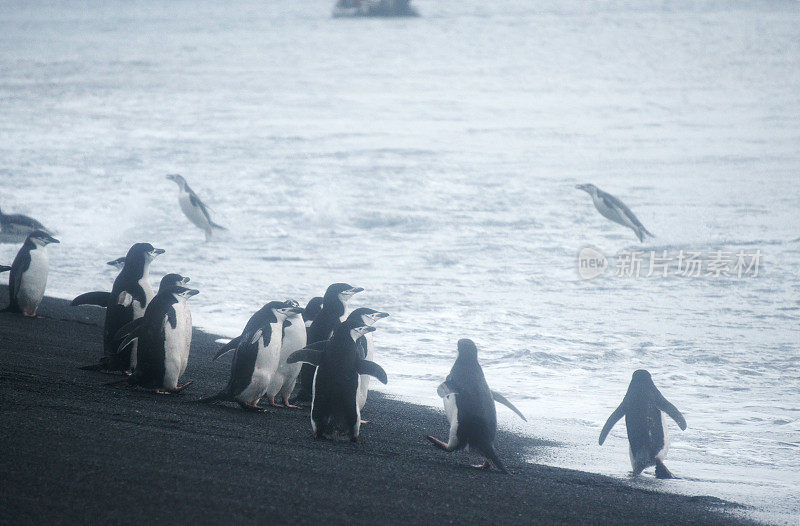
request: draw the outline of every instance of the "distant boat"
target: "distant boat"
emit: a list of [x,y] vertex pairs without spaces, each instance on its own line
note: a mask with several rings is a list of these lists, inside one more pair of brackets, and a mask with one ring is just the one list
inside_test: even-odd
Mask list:
[[420,15],[410,4],[410,0],[339,0],[334,8],[332,16],[335,18],[342,17],[415,17]]

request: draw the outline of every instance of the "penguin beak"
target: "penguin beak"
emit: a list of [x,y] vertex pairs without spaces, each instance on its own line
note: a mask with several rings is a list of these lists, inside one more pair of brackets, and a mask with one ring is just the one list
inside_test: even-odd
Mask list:
[[167,174],[166,177],[166,179],[174,181],[176,181],[176,174]]
[[184,286],[190,281],[190,278],[188,277],[183,277],[183,278],[180,282],[181,285]]
[[376,312],[371,315],[372,319],[379,320],[391,316],[387,313],[383,312]]
[[153,250],[153,255],[156,256],[165,253],[165,251],[166,250],[157,248]]
[[358,327],[356,330],[363,335],[369,333],[376,331],[376,328],[372,326],[361,326],[363,327]]
[[47,241],[50,243],[59,243],[61,242],[57,239],[51,236],[48,236]]
[[361,287],[354,287],[345,291],[344,290],[344,294],[351,296],[357,293],[364,291],[365,289]]
[[586,185],[582,184],[575,185],[575,188],[578,189],[582,190],[586,190]]
[[186,289],[185,295],[188,297],[191,297],[196,295],[200,293],[200,291],[196,289]]

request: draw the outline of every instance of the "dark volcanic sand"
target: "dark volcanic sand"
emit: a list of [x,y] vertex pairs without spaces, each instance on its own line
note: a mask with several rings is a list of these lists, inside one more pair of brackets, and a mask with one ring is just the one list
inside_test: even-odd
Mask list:
[[[191,357],[184,379],[195,381],[183,394],[169,396],[103,385],[118,377],[77,369],[101,356],[101,308],[72,308],[60,300],[46,299],[39,311],[45,318],[32,320],[5,313],[0,314],[0,523],[148,522],[203,523],[241,522],[252,523],[343,522],[418,523],[506,523],[721,524],[746,523],[704,505],[709,500],[635,489],[611,478],[523,462],[524,453],[540,446],[540,441],[500,431],[497,448],[513,476],[468,468],[478,457],[463,452],[448,454],[436,449],[423,438],[428,433],[444,438],[448,427],[443,412],[385,398],[373,393],[367,404],[361,444],[313,440],[307,411],[282,409],[273,414],[251,414],[231,405],[198,405],[191,400],[217,391],[226,382],[230,358],[211,361],[215,348],[214,337],[195,330]],[[0,305],[6,305],[7,290],[0,290]]]

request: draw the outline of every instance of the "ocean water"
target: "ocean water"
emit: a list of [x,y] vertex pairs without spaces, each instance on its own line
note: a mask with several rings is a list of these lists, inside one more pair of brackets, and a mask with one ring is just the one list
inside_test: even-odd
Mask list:
[[[49,293],[68,298],[88,290],[109,290],[115,272],[103,262],[121,256],[133,242],[148,241],[167,250],[151,267],[154,283],[167,271],[188,274],[201,294],[190,301],[198,327],[236,336],[252,312],[267,300],[292,297],[304,302],[338,280],[366,288],[350,303],[390,312],[378,327],[376,360],[389,372],[388,394],[439,406],[435,391],[453,363],[457,338],[475,339],[488,381],[528,414],[527,425],[500,406],[500,424],[553,442],[530,453],[533,461],[630,478],[624,423],[618,423],[603,447],[597,446],[598,431],[622,398],[633,370],[646,367],[665,396],[683,412],[690,427],[682,433],[670,420],[672,447],[666,463],[681,480],[656,481],[650,472],[629,483],[653,489],[713,496],[746,504],[741,513],[774,523],[797,524],[800,506],[800,379],[800,6],[799,2],[577,1],[417,2],[423,17],[405,20],[331,19],[329,0],[286,2],[92,1],[73,3],[0,2],[0,207],[32,215],[57,231],[62,244],[52,247]],[[760,253],[758,276],[726,277],[644,276],[650,251],[677,258],[681,251]],[[181,172],[229,230],[208,243],[177,209],[177,187],[163,176]],[[603,219],[576,183],[592,182],[626,202],[656,237],[640,245],[630,231]],[[607,255],[610,267],[602,276],[587,281],[578,277],[578,251],[589,245]],[[639,249],[645,261],[641,277],[616,276],[615,254]],[[19,245],[0,244],[0,262],[10,263]]]

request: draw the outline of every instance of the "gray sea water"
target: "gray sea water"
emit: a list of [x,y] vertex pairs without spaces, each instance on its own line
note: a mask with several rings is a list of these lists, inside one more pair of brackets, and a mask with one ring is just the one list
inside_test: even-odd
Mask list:
[[[147,240],[168,251],[152,266],[153,282],[169,271],[189,275],[201,294],[191,301],[197,326],[233,337],[263,301],[293,297],[304,303],[336,280],[367,288],[350,303],[391,312],[376,334],[377,360],[389,373],[388,393],[438,406],[435,389],[450,369],[458,337],[476,340],[488,381],[529,415],[526,425],[501,406],[500,424],[555,442],[533,453],[531,460],[628,478],[629,462],[623,421],[600,448],[598,431],[622,398],[633,370],[646,367],[665,396],[685,414],[689,427],[683,433],[671,421],[672,448],[666,462],[680,480],[656,481],[651,472],[630,484],[732,500],[748,505],[740,512],[774,523],[798,524],[800,476],[800,330],[800,6],[799,2],[577,1],[418,2],[421,19],[330,19],[330,0],[245,2],[133,1],[41,2],[0,2],[0,204],[4,212],[29,213],[57,231],[62,244],[52,247],[49,293],[68,298],[91,289],[109,290],[114,274],[103,262],[124,255],[130,243]],[[726,277],[647,274],[650,251],[673,258],[691,251],[760,253],[758,276]],[[177,186],[163,178],[166,173],[182,173],[230,231],[208,243],[177,209]],[[656,237],[640,245],[629,231],[602,218],[576,183],[592,182],[626,202]],[[580,280],[576,255],[586,245],[607,254],[611,267],[595,280]],[[645,261],[641,277],[616,276],[615,254],[638,249]],[[0,244],[0,261],[9,263],[19,246]]]

